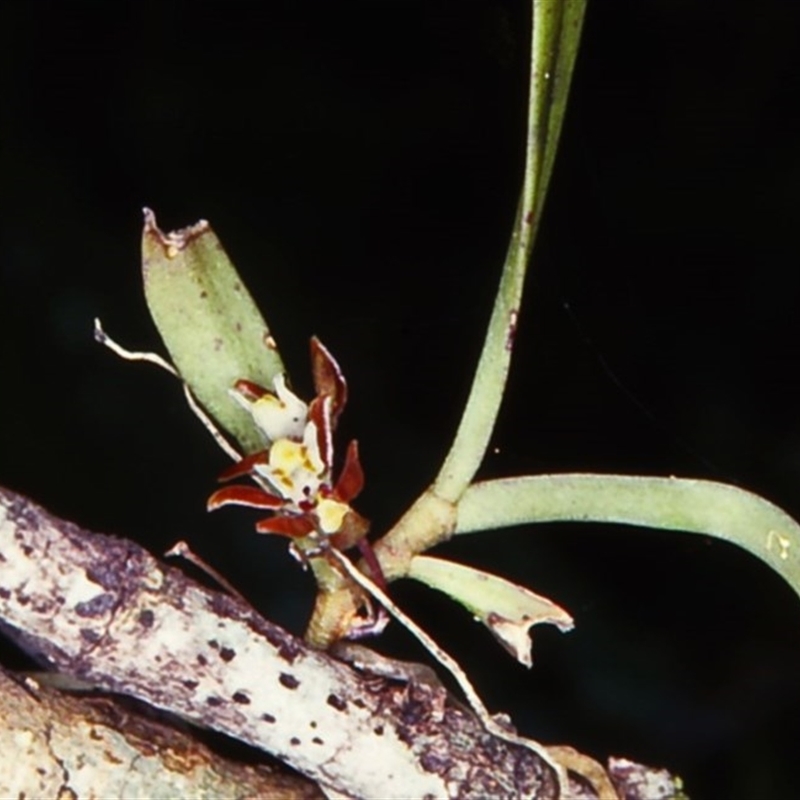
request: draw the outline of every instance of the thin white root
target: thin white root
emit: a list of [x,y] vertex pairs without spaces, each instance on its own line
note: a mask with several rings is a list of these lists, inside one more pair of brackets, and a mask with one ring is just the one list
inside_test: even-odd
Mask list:
[[99,318],[94,318],[94,337],[96,341],[104,345],[121,358],[131,361],[144,361],[155,365],[165,370],[174,376],[180,378],[179,374],[173,366],[159,355],[148,352],[130,351],[115,342],[104,330]]
[[526,748],[532,751],[554,770],[559,787],[559,799],[568,800],[568,780],[565,767],[548,752],[547,747],[536,741],[512,733],[497,722],[488,711],[466,674],[457,661],[438,645],[432,637],[397,606],[386,593],[364,574],[345,556],[335,548],[331,548],[330,553],[351,579],[374,598],[429,651],[434,658],[450,672],[463,692],[469,704],[488,732],[501,739]]
[[242,457],[234,447],[229,443],[216,426],[213,421],[205,412],[199,404],[186,383],[184,381],[183,386],[186,401],[190,409],[195,415],[211,435],[221,449],[235,462],[240,461]]
[[238,452],[227,440],[216,426],[211,418],[202,408],[174,366],[157,354],[148,352],[136,351],[131,351],[123,347],[116,342],[105,332],[99,319],[95,317],[94,324],[94,337],[96,341],[104,345],[118,356],[129,361],[142,361],[153,364],[165,370],[175,377],[181,380],[187,404],[192,412],[210,434],[218,445],[233,461],[238,462],[242,457]]

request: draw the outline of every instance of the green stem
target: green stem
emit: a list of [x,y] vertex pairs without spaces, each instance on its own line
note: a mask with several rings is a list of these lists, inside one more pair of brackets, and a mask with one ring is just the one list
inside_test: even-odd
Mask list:
[[618,523],[708,535],[728,541],[745,549],[771,566],[800,596],[800,525],[778,507],[755,494],[733,486],[705,480],[593,474],[560,474],[531,476],[475,483],[464,494],[457,508],[456,534],[536,522],[571,521]]

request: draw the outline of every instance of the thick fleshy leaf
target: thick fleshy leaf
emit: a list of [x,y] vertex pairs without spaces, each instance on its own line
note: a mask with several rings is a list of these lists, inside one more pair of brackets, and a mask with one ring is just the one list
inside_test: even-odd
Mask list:
[[519,662],[528,667],[532,666],[531,641],[530,629],[534,624],[547,623],[555,625],[562,631],[570,631],[574,625],[572,617],[563,609],[548,599],[495,575],[464,565],[447,560],[426,556],[417,556],[412,559],[407,577],[413,578],[448,595],[471,611],[477,619],[484,623],[498,640]]
[[715,537],[731,542],[760,558],[785,579],[800,597],[800,524],[768,500],[735,486],[705,480],[627,475],[577,474],[554,474],[501,479],[472,484],[459,502],[456,535],[536,522],[569,521],[618,523],[646,528],[666,529]]
[[483,460],[503,397],[518,323],[524,279],[540,218],[558,143],[587,0],[535,0],[533,4],[530,77],[525,175],[515,223],[485,340],[468,399],[453,443],[434,485],[435,495],[454,503],[469,485]]
[[212,511],[226,505],[237,505],[265,509],[274,509],[283,507],[286,503],[283,499],[273,496],[254,486],[229,486],[214,492],[207,501],[207,510]]
[[170,234],[158,229],[154,213],[146,208],[142,245],[144,286],[148,307],[173,362],[194,395],[217,423],[237,440],[245,453],[264,448],[264,440],[249,414],[228,394],[237,380],[244,379],[260,386],[272,387],[275,376],[285,371],[268,328],[253,300],[208,223],[204,221]]

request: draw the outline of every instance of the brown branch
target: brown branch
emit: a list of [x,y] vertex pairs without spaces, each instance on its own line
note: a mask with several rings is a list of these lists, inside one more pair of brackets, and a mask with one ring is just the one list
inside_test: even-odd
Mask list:
[[93,797],[189,797],[193,798],[254,797],[287,800],[321,800],[323,794],[314,783],[278,767],[246,763],[223,757],[198,741],[188,725],[185,730],[157,721],[137,708],[108,697],[65,694],[29,677],[20,683],[0,670],[0,797],[84,798]]
[[[177,570],[163,565],[135,543],[90,532],[55,517],[22,496],[0,488],[0,618],[8,635],[27,651],[51,665],[57,672],[78,678],[103,690],[132,697],[268,752],[324,788],[347,797],[510,797],[555,798],[558,790],[551,770],[531,751],[489,735],[476,718],[433,682],[392,679],[359,673],[328,655],[314,649],[267,621],[241,601],[197,585]],[[592,780],[570,783],[576,796],[593,797],[604,793]],[[0,748],[0,759],[8,757],[9,749]],[[27,793],[37,794],[33,783]]]

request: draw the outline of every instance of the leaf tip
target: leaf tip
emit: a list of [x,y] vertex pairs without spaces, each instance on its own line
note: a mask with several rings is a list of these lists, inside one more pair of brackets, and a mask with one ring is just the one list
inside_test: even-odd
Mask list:
[[210,224],[203,218],[196,223],[185,228],[170,232],[164,233],[158,226],[154,210],[144,206],[143,248],[146,254],[155,255],[152,251],[154,247],[160,248],[162,255],[171,260],[184,250],[196,239],[210,230]]
[[517,619],[512,619],[491,611],[485,618],[485,623],[491,632],[502,646],[520,663],[528,668],[533,667],[533,659],[532,655],[533,643],[531,629],[534,625],[544,623],[555,625],[562,632],[568,632],[574,628],[574,620],[565,610],[550,601],[538,598],[548,605],[547,611],[540,612],[533,616],[523,614]]

